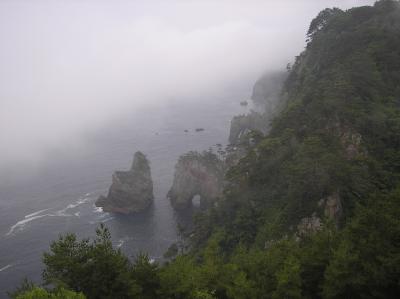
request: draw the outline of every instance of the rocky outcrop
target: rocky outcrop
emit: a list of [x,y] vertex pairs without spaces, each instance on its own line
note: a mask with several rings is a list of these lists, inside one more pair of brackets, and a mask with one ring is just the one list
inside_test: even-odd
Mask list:
[[313,234],[320,230],[322,228],[322,224],[321,219],[317,217],[316,213],[313,213],[311,217],[308,217],[302,218],[300,222],[297,227],[297,236],[299,237],[303,237],[308,235]]
[[268,133],[271,121],[276,113],[282,108],[284,101],[284,96],[281,95],[281,89],[284,81],[287,76],[287,72],[277,72],[273,73],[269,73],[262,76],[254,85],[251,99],[254,103],[253,108],[250,113],[233,117],[230,128],[229,140],[230,144],[235,145],[241,144],[245,140],[248,133],[252,131],[258,131],[264,134]]
[[343,212],[341,200],[340,196],[338,191],[331,193],[330,195],[319,200],[318,205],[318,212],[314,212],[311,217],[306,217],[302,218],[297,226],[297,232],[296,234],[299,239],[308,235],[311,235],[322,229],[322,220],[323,218],[331,220],[338,227]]
[[153,185],[149,163],[144,154],[139,151],[135,153],[132,165],[130,171],[116,171],[112,176],[112,184],[109,190],[107,197],[101,195],[96,202],[96,206],[102,207],[104,212],[110,212],[127,214],[141,211],[150,206],[153,200]]
[[175,172],[173,184],[168,193],[168,197],[175,209],[184,209],[192,206],[192,200],[194,196],[199,195],[200,197],[200,206],[205,207],[211,204],[222,194],[224,174],[225,171],[224,164],[214,153],[210,152],[196,153],[198,152],[190,152],[180,157],[175,167]]
[[246,136],[249,132],[254,131],[259,131],[264,134],[266,133],[269,127],[269,123],[263,114],[253,111],[246,115],[242,115],[234,116],[231,121],[230,131],[229,136],[229,141],[231,145],[236,145],[240,144],[246,140]]
[[339,138],[340,143],[343,147],[345,156],[347,160],[352,160],[358,157],[366,157],[368,154],[363,144],[363,139],[362,135],[355,130],[355,129],[348,125],[343,124],[338,121],[330,123],[326,126],[327,133],[328,132]]
[[349,161],[355,158],[361,154],[361,144],[362,138],[361,134],[360,134],[349,129],[342,132],[340,138],[341,143],[343,146],[345,150],[346,157]]
[[341,216],[342,216],[342,205],[339,193],[335,192],[325,198],[322,198],[319,202],[319,206],[324,208],[324,216],[338,224]]

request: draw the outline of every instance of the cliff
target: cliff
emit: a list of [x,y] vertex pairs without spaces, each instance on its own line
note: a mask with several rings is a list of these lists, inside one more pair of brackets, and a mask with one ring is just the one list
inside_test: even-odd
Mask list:
[[267,132],[269,125],[267,117],[265,114],[261,114],[257,112],[253,111],[251,113],[244,115],[238,115],[233,117],[231,121],[230,131],[229,136],[229,143],[233,145],[238,145],[246,141],[246,135],[253,131],[258,131],[264,134]]
[[234,145],[238,145],[246,141],[246,135],[252,131],[257,131],[263,134],[268,133],[273,117],[279,112],[283,105],[285,97],[281,93],[283,84],[287,76],[287,72],[274,72],[270,73],[267,73],[260,77],[254,85],[251,98],[253,102],[253,110],[249,113],[236,116],[231,120],[229,139],[230,144]]
[[172,187],[171,188],[168,193],[168,197],[175,209],[184,209],[192,206],[192,200],[194,196],[199,195],[200,197],[200,205],[203,207],[209,206],[213,202],[222,194],[224,174],[225,173],[224,164],[216,155],[210,152],[203,152],[202,154],[195,152],[190,152],[180,157],[175,167],[175,173]]
[[[355,215],[374,214],[374,205],[386,205],[385,200],[395,201],[389,194],[396,193],[400,185],[399,153],[400,101],[399,77],[400,67],[400,5],[398,1],[381,0],[372,7],[366,6],[343,11],[339,9],[325,9],[311,22],[306,49],[297,56],[282,87],[278,104],[272,118],[265,118],[266,122],[259,124],[268,130],[244,156],[227,171],[224,195],[210,215],[204,216],[193,234],[192,242],[194,248],[203,248],[207,241],[217,239],[225,251],[233,250],[239,246],[257,247],[261,244],[285,242],[303,236],[333,234],[329,229],[352,231],[357,225],[381,232],[381,226],[373,227],[373,223],[359,223],[351,221]],[[232,121],[230,142],[241,144],[242,136],[260,126],[253,121],[261,115],[239,116]],[[262,102],[262,95],[268,88],[259,81],[255,86],[253,99]],[[359,245],[357,236],[353,235],[342,241],[364,251]],[[326,255],[326,260],[333,259],[338,268],[345,267],[343,262]],[[337,277],[324,286],[328,291],[336,291],[328,285],[341,280]],[[385,214],[375,217],[383,221]],[[375,252],[386,253],[377,247]],[[366,209],[361,213],[359,206]],[[365,251],[367,259],[371,256]],[[364,262],[361,258],[359,266]]]
[[277,107],[277,103],[279,102],[281,95],[283,83],[284,83],[288,75],[288,72],[282,71],[278,71],[274,72],[269,72],[264,74],[258,79],[254,85],[251,98],[254,103],[260,112],[264,113],[271,114],[275,112]]
[[112,184],[109,190],[107,197],[101,195],[96,202],[96,206],[102,207],[104,212],[110,212],[128,214],[141,211],[145,209],[151,205],[153,198],[153,185],[149,163],[144,154],[139,151],[135,153],[132,165],[130,171],[116,171],[112,176]]

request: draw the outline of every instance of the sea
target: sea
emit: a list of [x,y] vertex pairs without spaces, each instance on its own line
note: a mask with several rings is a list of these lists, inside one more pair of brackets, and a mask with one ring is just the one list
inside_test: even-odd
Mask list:
[[[161,261],[164,253],[170,245],[179,239],[177,223],[182,216],[174,211],[166,195],[173,182],[174,167],[180,155],[192,150],[200,151],[217,148],[216,144],[227,145],[231,118],[235,115],[248,112],[250,106],[241,106],[239,102],[250,98],[252,85],[245,85],[226,89],[214,97],[180,99],[163,105],[137,109],[99,129],[85,135],[85,150],[77,149],[68,151],[50,152],[40,167],[34,174],[28,169],[17,169],[18,175],[8,176],[1,172],[0,189],[0,298],[8,298],[7,291],[11,291],[17,287],[25,277],[40,284],[43,268],[42,257],[44,252],[49,251],[49,245],[62,234],[75,233],[80,238],[93,238],[100,223],[104,223],[110,230],[114,247],[119,248],[129,257],[133,259],[140,252],[146,252],[154,261]],[[131,165],[134,153],[139,150],[149,158],[154,187],[154,204],[146,211],[128,216],[106,213],[94,205],[98,196],[106,194],[111,183],[111,175],[116,170],[128,170]],[[196,132],[195,128],[203,128],[204,131]]]

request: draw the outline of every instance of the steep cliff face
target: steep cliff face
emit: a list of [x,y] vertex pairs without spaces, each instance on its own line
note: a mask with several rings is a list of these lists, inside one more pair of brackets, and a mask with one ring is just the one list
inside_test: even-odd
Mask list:
[[[227,242],[231,242],[233,236],[237,236],[237,244],[265,241],[297,232],[301,235],[322,229],[326,222],[335,222],[339,230],[345,226],[354,213],[354,207],[365,204],[375,194],[390,192],[399,186],[399,122],[400,92],[399,85],[400,53],[399,49],[400,7],[398,2],[381,1],[372,7],[362,7],[349,10],[329,9],[322,11],[312,23],[308,35],[309,40],[304,52],[297,56],[282,89],[280,103],[266,134],[228,172],[226,189],[218,207],[220,214],[213,216],[218,222],[211,223],[211,217],[204,220],[204,226],[212,229],[224,223]],[[231,122],[231,144],[255,127],[248,116],[238,116]],[[262,94],[268,90],[259,81],[254,88],[254,99],[262,103]],[[243,215],[249,215],[246,222]]]
[[192,206],[192,200],[194,196],[199,195],[200,197],[200,205],[204,207],[210,204],[221,195],[223,187],[224,171],[224,164],[215,154],[208,152],[203,152],[202,154],[195,152],[190,152],[182,156],[181,156],[175,167],[175,172],[173,184],[167,195],[175,209],[184,209]]
[[96,206],[102,207],[104,212],[111,212],[127,214],[142,211],[152,204],[153,196],[153,185],[149,163],[144,154],[140,152],[136,152],[134,158],[131,169],[128,171],[116,171],[112,176],[112,184],[109,190],[107,197],[101,195],[96,202]]
[[278,72],[266,73],[258,79],[254,85],[252,94],[251,98],[256,106],[260,106],[261,110],[260,112],[270,114],[274,113],[276,111],[277,105],[281,96],[281,92],[283,84],[286,78],[287,78],[288,72],[280,71]]
[[257,112],[252,111],[252,112],[246,115],[242,115],[234,116],[231,121],[230,131],[229,136],[229,140],[230,144],[234,145],[238,145],[246,141],[246,136],[249,132],[254,131],[258,131],[264,134],[267,132],[269,126],[268,119],[265,114],[261,114]]
[[265,134],[269,131],[271,121],[276,113],[281,109],[285,96],[281,94],[282,86],[287,76],[287,72],[275,72],[265,74],[259,79],[258,79],[253,88],[253,92],[251,98],[253,102],[253,109],[250,113],[236,116],[231,121],[229,140],[230,144],[235,145],[241,144],[246,139],[245,135],[252,131],[258,131]]

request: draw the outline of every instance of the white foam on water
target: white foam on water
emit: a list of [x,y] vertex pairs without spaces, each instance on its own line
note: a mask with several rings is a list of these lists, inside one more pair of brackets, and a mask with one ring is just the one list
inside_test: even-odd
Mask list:
[[13,266],[12,264],[9,264],[5,266],[1,268],[0,267],[0,272],[1,272]]
[[10,227],[9,231],[6,234],[6,236],[9,236],[16,232],[18,232],[23,231],[28,223],[35,220],[49,216],[50,217],[65,217],[74,216],[79,217],[80,213],[79,211],[73,214],[74,215],[66,213],[68,210],[73,209],[81,205],[86,203],[91,200],[91,198],[86,196],[87,197],[81,198],[80,198],[74,203],[68,205],[64,208],[55,212],[55,213],[39,215],[42,213],[51,209],[52,208],[43,209],[27,215],[21,220],[17,222],[17,223]]
[[26,224],[34,220],[42,218],[48,216],[50,216],[50,214],[47,214],[43,215],[37,215],[30,218],[24,219],[19,221],[11,227],[6,236],[8,236],[14,233],[15,230],[21,231],[25,228]]
[[[69,211],[67,210],[73,209],[81,205],[86,203],[92,199],[89,197],[83,197],[85,198],[80,198],[74,203],[68,205],[65,208],[58,211],[56,211],[55,215],[51,215],[54,216],[74,216],[65,212]],[[75,216],[77,216],[76,214]]]
[[102,223],[105,223],[109,221],[114,219],[114,217],[111,217],[101,220]]
[[121,239],[119,240],[118,241],[118,242],[116,246],[117,248],[121,248],[125,242],[127,240]]
[[110,216],[110,214],[106,212],[101,214],[100,214],[95,221],[89,221],[89,224],[94,225],[92,224],[104,223],[109,221],[115,218],[114,216]]
[[105,213],[100,214],[98,217],[99,220],[104,219],[102,218],[107,218],[110,214],[107,212],[103,212]]
[[103,211],[102,207],[98,207],[94,205],[94,207],[93,212],[96,213],[102,213]]
[[26,219],[27,218],[32,218],[32,217],[42,213],[43,212],[50,210],[50,208],[46,208],[48,209],[43,209],[27,215],[23,217]]
[[125,237],[124,237],[120,239],[116,242],[116,248],[121,248],[125,243],[126,242],[132,239],[132,238],[127,236]]

